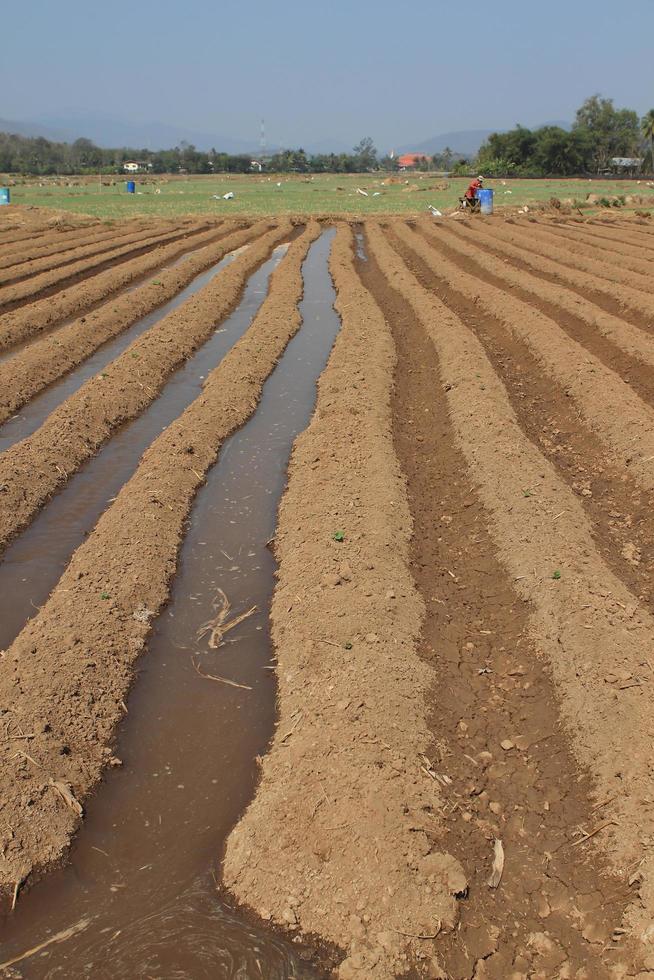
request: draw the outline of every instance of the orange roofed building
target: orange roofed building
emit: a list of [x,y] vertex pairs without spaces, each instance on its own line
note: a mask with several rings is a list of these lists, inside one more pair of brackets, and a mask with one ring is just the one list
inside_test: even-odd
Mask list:
[[423,153],[407,153],[398,157],[398,166],[401,168],[410,168],[414,167],[423,161],[429,161],[430,157]]

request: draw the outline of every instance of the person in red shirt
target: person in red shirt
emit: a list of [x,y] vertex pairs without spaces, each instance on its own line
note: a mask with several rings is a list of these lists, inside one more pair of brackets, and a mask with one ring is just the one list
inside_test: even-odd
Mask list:
[[479,176],[472,180],[464,195],[466,206],[476,210],[480,206],[476,195],[477,191],[483,187],[483,176]]

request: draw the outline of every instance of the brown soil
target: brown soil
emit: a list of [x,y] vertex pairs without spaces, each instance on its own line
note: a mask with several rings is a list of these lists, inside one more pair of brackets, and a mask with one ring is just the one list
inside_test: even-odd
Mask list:
[[[399,353],[394,410],[396,449],[408,479],[409,499],[415,523],[412,570],[427,608],[420,651],[446,685],[446,698],[440,683],[433,691],[431,721],[434,734],[434,754],[450,778],[447,846],[458,856],[470,881],[470,893],[462,908],[462,923],[441,949],[449,977],[503,977],[540,970],[592,968],[592,977],[609,976],[600,949],[588,941],[607,943],[629,897],[626,885],[599,867],[596,855],[570,848],[571,827],[592,822],[589,780],[581,779],[570,745],[561,728],[554,685],[530,627],[530,607],[517,592],[513,577],[499,559],[490,521],[457,433],[457,415],[451,403],[452,367],[460,380],[466,344],[461,342],[462,327],[405,276],[386,245],[372,234],[373,259],[360,268],[392,320]],[[506,854],[505,878],[497,893],[487,888],[492,842],[500,837]],[[439,310],[436,352],[432,346],[435,308]],[[505,751],[500,744],[506,737],[514,744]]]
[[623,252],[638,258],[645,258],[654,247],[654,239],[650,234],[646,237],[631,230],[627,231],[622,228],[608,228],[593,224],[586,224],[583,228],[584,232],[590,236],[600,245],[614,249],[618,243]]
[[137,242],[113,248],[91,258],[81,259],[69,265],[64,265],[3,288],[0,304],[0,311],[8,312],[38,299],[52,296],[60,292],[62,288],[73,286],[89,277],[110,269],[126,261],[148,253],[157,247],[191,237],[207,230],[209,226],[205,221],[192,227],[185,227],[152,236],[140,236]]
[[[596,252],[592,257],[583,253],[580,248],[570,246],[564,239],[549,241],[537,230],[534,235],[528,231],[516,234],[509,226],[494,225],[488,236],[484,229],[480,229],[480,239],[508,257],[521,259],[533,273],[590,298],[600,306],[630,319],[635,316],[637,322],[650,322],[651,318],[636,304],[648,303],[652,297],[650,274],[625,269],[620,263],[619,245],[614,253],[615,259],[599,260]],[[643,267],[651,265],[644,260]]]
[[45,299],[39,299],[20,308],[0,316],[0,351],[26,339],[37,335],[69,318],[84,312],[88,313],[108,298],[146,279],[151,273],[186,253],[203,246],[220,236],[220,230],[214,227],[207,231],[154,249],[145,256],[133,258],[110,269],[96,274],[81,282]]
[[[621,254],[619,246],[605,253],[591,245],[586,245],[574,233],[572,239],[567,239],[565,235],[553,233],[551,224],[531,223],[525,226],[518,226],[514,223],[504,222],[494,222],[489,226],[469,223],[465,227],[477,233],[485,241],[488,233],[489,240],[499,239],[536,255],[543,256],[555,263],[582,270],[600,278],[649,292],[651,291],[651,262],[632,259]],[[553,275],[558,275],[560,270],[556,267],[551,270]]]
[[[617,240],[621,237],[626,240],[631,239],[639,243],[643,243],[654,249],[654,235],[652,232],[652,226],[650,221],[641,219],[630,221],[625,220],[614,222],[612,227],[608,229],[599,225],[600,230],[599,234],[605,232]],[[593,218],[589,223],[595,226],[597,223]],[[654,199],[650,197],[649,201],[653,203]]]
[[540,271],[534,274],[532,264],[512,255],[510,265],[502,253],[484,240],[480,246],[439,231],[437,236],[420,224],[419,229],[425,234],[427,241],[434,243],[450,261],[467,273],[472,273],[502,289],[510,288],[513,296],[530,305],[558,324],[574,340],[580,343],[608,367],[618,372],[644,400],[654,405],[654,337],[613,314],[599,309],[592,300],[558,283]]
[[543,230],[554,243],[562,246],[574,244],[575,252],[578,247],[583,254],[596,256],[600,260],[647,275],[650,264],[648,260],[627,255],[621,250],[618,254],[610,243],[603,243],[591,236],[584,235],[583,229],[567,224],[539,224],[535,225],[531,224],[529,227],[536,228],[539,234]]
[[[563,719],[571,736],[574,755],[593,777],[596,809],[602,810],[602,824],[613,818],[615,825],[602,827],[603,845],[623,888],[631,870],[648,863],[649,784],[647,744],[651,727],[649,700],[640,688],[647,685],[647,636],[653,625],[648,613],[638,611],[638,601],[613,575],[598,554],[580,504],[539,451],[522,434],[501,384],[474,335],[427,293],[422,293],[423,319],[440,354],[450,414],[480,498],[491,518],[491,530],[500,560],[514,576],[518,593],[531,604],[531,634],[552,669]],[[649,912],[641,913],[641,901],[649,910],[652,898],[647,884],[628,910],[627,921],[647,944]],[[530,715],[525,725],[539,726],[539,717]],[[560,571],[561,582],[552,579],[552,566]],[[631,684],[619,680],[617,675],[632,677]],[[568,841],[575,834],[571,825],[567,825]],[[612,814],[613,805],[622,812]]]
[[156,279],[109,301],[95,310],[35,340],[25,348],[0,364],[0,425],[35,395],[83,361],[109,339],[117,336],[134,323],[170,300],[204,270],[219,262],[228,252],[250,242],[255,235],[269,228],[269,223],[263,222],[256,226],[229,233],[231,228],[228,224],[225,236],[218,236],[218,241],[205,246],[192,253],[182,263],[160,270]]
[[[321,230],[315,222],[294,242],[272,277],[269,295],[249,329],[208,378],[202,395],[151,444],[138,469],[73,558],[53,594],[4,655],[0,677],[0,704],[9,740],[0,744],[3,761],[0,771],[0,887],[9,891],[35,869],[50,865],[61,857],[80,819],[53,788],[52,779],[70,788],[76,798],[83,801],[112,760],[111,747],[116,726],[124,712],[124,698],[134,675],[134,663],[145,644],[151,621],[166,601],[189,508],[206,471],[215,460],[224,439],[254,411],[264,381],[301,322],[296,306],[302,290],[301,265],[310,244]],[[13,737],[20,732],[32,734],[25,752]]]
[[146,232],[148,228],[155,230],[155,225],[160,226],[157,222],[145,222],[139,219],[130,219],[117,226],[112,222],[103,223],[91,228],[85,228],[64,235],[50,234],[28,239],[29,245],[24,247],[20,244],[10,246],[0,247],[0,268],[5,269],[52,255],[63,255],[83,245],[109,240],[115,237],[119,228],[125,234],[140,232]]
[[[272,612],[273,636],[278,659],[279,720],[272,748],[263,761],[261,785],[257,797],[230,838],[224,863],[224,881],[237,897],[270,921],[328,937],[348,953],[339,973],[343,978],[401,976],[423,944],[410,937],[452,930],[457,920],[455,895],[467,886],[456,861],[439,850],[441,794],[425,768],[424,758],[429,749],[424,696],[433,679],[416,655],[415,641],[423,611],[407,569],[411,520],[391,438],[390,393],[394,352],[388,326],[354,273],[351,231],[340,226],[330,259],[343,325],[320,383],[315,417],[294,448],[275,541],[279,572]],[[333,541],[335,529],[343,529],[344,542]]]
[[179,234],[179,225],[175,228],[172,223],[154,224],[147,228],[117,229],[64,251],[57,247],[54,255],[49,255],[15,263],[7,268],[0,269],[0,286],[5,286],[26,280],[41,273],[62,269],[83,259],[111,253],[114,249],[136,243],[141,245],[155,240],[165,241],[172,234]]
[[[592,508],[584,490],[559,472],[559,454],[549,451],[559,420],[573,427],[568,460],[591,467],[598,444],[561,393],[567,416],[537,416],[522,402],[516,375],[533,384],[538,408],[548,386],[540,364],[508,324],[523,316],[523,302],[494,318],[455,267],[427,248],[441,289],[463,318],[459,319],[429,291],[422,289],[373,225],[366,226],[374,258],[358,267],[393,328],[399,355],[393,411],[396,450],[406,470],[413,521],[413,572],[427,609],[421,651],[439,678],[433,699],[433,745],[423,754],[437,794],[430,846],[457,856],[471,887],[456,932],[422,944],[413,967],[422,975],[438,976],[437,955],[451,977],[633,977],[648,960],[649,924],[653,902],[648,878],[650,825],[648,745],[653,728],[646,689],[649,683],[648,645],[654,623],[636,598],[652,583],[616,552],[631,520],[602,521],[613,497],[641,522],[646,508],[623,465],[605,471],[608,496]],[[360,389],[377,363],[373,338],[368,337],[363,358],[347,333],[348,313],[362,333],[374,319],[341,284],[344,360],[324,374],[314,423],[296,447],[276,545],[281,571],[272,615],[279,668],[281,719],[257,797],[229,843],[225,875],[238,897],[272,920],[296,925],[341,940],[350,954],[341,968],[343,976],[397,976],[396,946],[386,946],[373,931],[384,911],[368,898],[358,869],[376,881],[377,863],[366,859],[365,842],[376,837],[379,817],[365,806],[367,767],[357,735],[361,709],[366,732],[374,732],[374,704],[383,704],[387,732],[397,736],[384,678],[395,688],[398,658],[369,672],[349,634],[367,629],[367,614],[385,587],[369,583],[359,561],[370,544],[355,534],[357,566],[347,554],[345,578],[319,545],[327,523],[351,523],[350,510],[375,515],[387,481],[368,433],[364,442],[374,475],[360,476],[358,415],[367,416],[367,392]],[[487,888],[492,840],[499,837],[506,848],[505,878],[496,893]],[[320,795],[319,786],[349,783],[343,752],[358,766],[361,792]],[[508,393],[498,378],[497,330],[519,362],[502,373],[514,382]],[[337,713],[341,682],[345,709],[359,700],[357,683],[367,685],[347,730]],[[389,237],[404,254],[421,240],[398,225]],[[398,610],[383,637],[394,637],[406,620]],[[393,789],[377,778],[377,798],[393,800]],[[420,918],[401,932],[430,936]],[[393,909],[415,910],[404,894]],[[339,644],[323,653],[320,638]],[[326,803],[335,823],[319,817]],[[600,467],[591,494],[603,486]],[[482,297],[496,293],[484,279]],[[416,726],[403,718],[403,733]],[[408,767],[398,762],[399,780]],[[351,642],[348,658],[338,655]]]
[[[592,266],[592,274],[581,270],[582,259],[574,255],[572,263],[569,250],[562,247],[560,252],[569,259],[567,265],[557,260],[553,261],[548,256],[557,255],[556,250],[549,250],[541,245],[537,255],[532,255],[529,249],[531,242],[528,231],[523,234],[528,244],[524,247],[521,235],[518,240],[520,247],[503,242],[497,231],[491,239],[493,245],[502,255],[520,259],[524,266],[552,282],[576,291],[585,296],[592,296],[596,303],[608,302],[608,312],[615,312],[635,322],[651,323],[654,306],[654,295],[644,291],[642,287],[636,288],[600,277],[596,260],[585,264]],[[440,223],[439,227],[448,238],[452,224]],[[482,229],[478,234],[485,245],[487,237]],[[494,230],[502,227],[495,223]],[[625,272],[625,281],[630,275]],[[461,239],[461,232],[456,238]]]
[[632,479],[627,469],[610,464],[600,439],[589,428],[580,424],[579,415],[564,386],[545,376],[539,363],[527,344],[514,334],[497,318],[480,312],[476,303],[452,287],[449,280],[439,277],[427,263],[391,235],[391,240],[410,271],[424,287],[433,293],[474,331],[495,371],[507,390],[513,410],[527,436],[550,460],[581,502],[592,525],[594,540],[604,559],[629,589],[652,609],[654,601],[654,562],[627,560],[632,553],[648,556],[654,554],[654,529],[650,517],[654,501],[654,491],[644,492]]
[[[48,499],[90,458],[118,427],[138,415],[152,402],[171,373],[211,336],[217,325],[235,306],[248,277],[270,254],[274,246],[288,237],[292,227],[290,221],[282,221],[267,233],[265,220],[252,230],[263,233],[256,242],[201,290],[139,337],[99,375],[91,378],[61,404],[37,431],[0,455],[0,485],[2,489],[2,508],[0,512],[0,548],[25,527]],[[226,250],[249,239],[250,231],[235,233]]]
[[[469,243],[478,238],[484,251],[527,272],[530,277],[537,277],[558,287],[560,295],[567,295],[569,307],[574,303],[578,306],[584,304],[588,308],[588,302],[606,313],[616,321],[628,323],[652,333],[652,315],[627,304],[626,296],[603,290],[597,271],[591,276],[586,276],[584,284],[577,280],[575,274],[580,261],[576,251],[569,252],[564,242],[560,249],[561,254],[555,262],[550,262],[542,255],[540,241],[530,238],[524,243],[520,241],[519,246],[504,241],[495,233],[487,235],[482,229],[479,235],[469,235],[464,232],[463,239]],[[615,265],[616,282],[630,275]],[[652,295],[649,291],[640,289],[640,299],[645,295],[648,303]],[[425,231],[425,223],[419,222],[420,230]],[[650,280],[644,276],[640,276],[645,282]],[[564,275],[560,275],[562,263]],[[651,268],[651,263],[643,263]],[[600,288],[595,288],[599,281]]]
[[[320,384],[314,420],[295,445],[274,545],[280,568],[271,615],[277,663],[279,721],[256,797],[228,839],[223,881],[237,901],[295,938],[317,936],[342,949],[341,978],[447,977],[453,980],[617,980],[654,974],[654,809],[651,772],[654,603],[654,343],[647,291],[634,285],[654,263],[654,236],[631,226],[522,221],[514,225],[496,218],[456,224],[390,219],[364,224],[369,260],[355,259],[350,220],[340,222],[330,261],[343,326]],[[320,228],[313,221],[273,274],[268,297],[248,331],[210,375],[202,395],[146,450],[142,463],[74,556],[52,595],[0,659],[0,886],[9,894],[17,882],[60,859],[80,819],[52,788],[55,779],[83,801],[112,760],[114,736],[151,622],[166,600],[191,502],[225,437],[252,413],[265,379],[298,326],[302,260]],[[36,340],[0,365],[0,387],[8,389],[0,420],[235,246],[252,242],[212,283],[145,333],[103,372],[68,398],[33,436],[0,455],[0,546],[6,543],[126,419],[135,418],[236,303],[247,277],[293,227],[290,219],[210,228],[0,317],[0,346],[22,341],[83,310],[86,315]],[[45,262],[55,232],[29,214],[27,229]],[[73,259],[81,236],[103,235],[104,225],[56,230]],[[495,840],[502,841],[506,864],[497,890],[487,885]],[[192,256],[131,293],[116,294],[179,255]],[[123,224],[113,234],[141,232]]]
[[553,383],[561,383],[574,402],[582,418],[603,443],[604,450],[619,468],[628,467],[631,476],[644,489],[654,488],[654,412],[612,371],[607,368],[592,354],[562,331],[557,323],[529,304],[515,297],[512,290],[497,287],[488,279],[481,279],[464,271],[441,253],[437,254],[420,235],[410,231],[402,222],[396,222],[392,227],[398,237],[423,258],[436,274],[446,277],[457,290],[477,304],[480,311],[498,319],[516,336],[525,342]]
[[99,227],[101,223],[98,218],[49,208],[38,208],[29,206],[12,205],[5,207],[0,235],[0,249],[27,240],[36,243],[45,235],[51,233],[58,233],[64,236],[77,234],[91,227]]

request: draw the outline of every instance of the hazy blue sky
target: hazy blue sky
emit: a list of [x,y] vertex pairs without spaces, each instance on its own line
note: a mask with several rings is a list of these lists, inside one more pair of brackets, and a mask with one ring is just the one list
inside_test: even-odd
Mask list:
[[333,138],[351,143],[370,133],[382,151],[448,130],[509,127],[519,121],[527,125],[554,119],[571,119],[582,98],[597,91],[642,113],[654,105],[654,0],[634,0],[619,4],[611,0],[548,0],[541,5],[525,0],[497,0],[488,6],[477,0],[414,0],[409,5],[385,0],[179,0],[142,0],[116,6],[91,0],[33,0],[5,13],[0,68],[1,116],[15,120],[89,112],[131,121],[159,120],[215,133],[218,147],[221,134],[257,140],[260,117],[265,116],[269,144],[295,145]]

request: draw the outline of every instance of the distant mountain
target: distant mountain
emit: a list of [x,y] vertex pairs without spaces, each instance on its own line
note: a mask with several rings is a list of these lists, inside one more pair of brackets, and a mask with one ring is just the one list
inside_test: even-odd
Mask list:
[[307,144],[300,143],[307,153],[316,155],[323,154],[327,154],[352,153],[354,144],[345,142],[341,139],[331,138],[322,138],[318,140],[310,140]]
[[[449,132],[435,136],[427,140],[403,147],[399,152],[420,152],[432,155],[443,151],[449,147],[455,155],[460,154],[468,156],[475,156],[481,146],[493,132],[506,132],[507,129],[497,129],[466,130]],[[558,126],[565,129],[571,129],[570,121],[550,120],[532,128],[538,128],[542,126]]]
[[[185,141],[204,151],[214,148],[219,152],[242,153],[258,156],[261,148],[259,139],[239,139],[223,134],[202,132],[158,121],[143,123],[128,122],[107,117],[77,116],[62,118],[45,117],[40,122],[67,132],[69,140],[83,136],[91,140],[99,146],[112,148],[125,146],[134,149],[158,150],[171,148]],[[352,146],[340,140],[327,138],[305,142],[300,137],[285,148],[303,147],[307,153],[352,152]],[[279,145],[270,145],[265,149],[268,154],[277,152]]]
[[[0,132],[9,132],[32,137],[41,136],[54,141],[74,142],[77,138],[84,137],[91,140],[100,147],[158,150],[171,148],[185,141],[204,151],[214,148],[218,151],[237,154],[242,153],[258,157],[261,143],[257,140],[241,140],[218,134],[211,134],[160,122],[138,123],[121,121],[112,118],[90,115],[72,115],[63,117],[43,117],[39,120],[18,122],[0,119]],[[354,146],[340,139],[322,138],[303,142],[299,139],[289,144],[284,144],[284,148],[294,148],[302,146],[308,154],[352,152]],[[278,144],[266,147],[267,154],[275,153],[281,148]]]
[[[214,148],[219,151],[257,156],[261,150],[258,140],[239,139],[217,133],[202,132],[158,121],[139,123],[88,114],[72,114],[64,116],[44,116],[35,120],[15,121],[0,119],[0,131],[35,137],[40,136],[50,140],[71,142],[84,136],[99,146],[107,148],[126,147],[136,151],[140,149],[156,150],[172,148],[184,141],[204,151]],[[433,155],[449,147],[455,155],[474,156],[491,133],[504,130],[481,129],[446,132],[428,139],[396,148],[396,154],[415,151]],[[303,141],[301,137],[286,146],[303,147],[309,154],[351,152],[353,147],[341,139],[323,137],[316,140]],[[569,130],[570,122],[554,120],[541,125],[557,125]],[[275,153],[279,146],[268,146],[267,153]]]
[[41,137],[53,141],[68,141],[71,135],[65,131],[43,125],[33,122],[17,121],[4,119],[0,118],[0,132],[4,132],[29,137]]
[[465,130],[445,133],[403,148],[398,152],[409,152],[414,151],[432,155],[441,152],[449,147],[455,154],[475,155],[481,145],[494,130]]
[[0,119],[0,131],[35,137],[42,136],[50,140],[72,142],[82,136],[93,141],[96,145],[107,148],[126,147],[136,150],[141,149],[155,150],[172,148],[184,141],[206,151],[214,147],[219,151],[234,153],[258,154],[260,147],[256,140],[241,140],[216,133],[212,134],[156,121],[145,123],[127,122],[111,118],[93,115],[72,115],[59,117],[44,117],[34,120],[13,121]]

